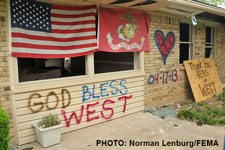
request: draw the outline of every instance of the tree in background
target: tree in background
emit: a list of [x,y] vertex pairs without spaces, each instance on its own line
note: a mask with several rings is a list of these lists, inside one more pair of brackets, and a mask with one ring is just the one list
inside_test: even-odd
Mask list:
[[225,0],[197,0],[203,2],[214,5],[220,7],[225,8]]

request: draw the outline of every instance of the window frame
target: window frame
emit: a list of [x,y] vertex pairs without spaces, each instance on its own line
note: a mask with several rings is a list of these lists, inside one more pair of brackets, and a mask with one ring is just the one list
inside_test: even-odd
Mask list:
[[[95,80],[95,78],[102,78],[102,76],[108,77],[113,76],[121,76],[121,74],[134,74],[135,77],[137,75],[135,74],[140,74],[144,75],[144,52],[139,52],[138,56],[134,54],[135,59],[134,60],[134,70],[118,71],[114,72],[110,72],[95,74],[94,71],[94,53],[85,56],[85,69],[86,75],[76,76],[57,78],[40,80],[21,82],[19,82],[18,62],[16,57],[9,56],[9,64],[10,80],[12,91],[26,91],[26,88],[32,87],[36,86],[37,87],[48,85],[50,84],[55,85],[68,86],[72,84],[73,85],[77,85],[76,82],[84,80],[91,79]],[[9,49],[11,49],[10,45]],[[8,43],[11,45],[10,42]]]
[[[189,46],[189,51],[188,49],[189,53],[188,60],[190,60],[194,58],[194,43],[195,45],[194,41],[195,37],[194,28],[195,30],[194,26],[191,26],[193,25],[189,22],[183,20],[179,22],[179,32],[181,35],[180,28],[180,24],[182,23],[189,24],[189,36],[190,34],[188,43],[187,41],[181,41],[180,36],[179,38],[179,42],[180,46],[182,44],[188,44]],[[179,58],[179,64],[182,65],[184,64],[182,63],[180,63],[180,55]],[[179,46],[179,55],[181,50]]]
[[[211,54],[212,52],[212,56],[208,58],[214,58],[215,56],[214,57],[215,47],[215,36],[216,38],[215,31],[215,27],[209,26],[207,26],[206,25],[205,30],[206,31],[206,30],[207,27],[211,28],[211,37],[210,42],[207,42],[205,37],[205,54],[206,52],[206,48],[211,48],[212,49]],[[205,35],[208,33],[206,32],[205,33]]]
[[20,82],[19,79],[19,74],[18,61],[18,57],[15,57],[15,61],[14,59],[16,67],[14,68],[17,70],[15,70],[17,73],[16,80],[18,84],[18,85],[22,85],[27,83],[29,84],[41,82],[39,83],[44,82],[45,82],[49,80],[56,80],[68,78],[72,79],[76,77],[79,78],[87,76],[86,71],[87,73],[86,64],[86,57],[88,56],[85,56],[85,74],[83,75],[72,76],[66,77],[60,77],[56,78],[44,79],[37,80],[25,81]]
[[[107,72],[99,73],[95,73],[95,65],[94,68],[94,75],[105,74],[109,73],[124,72],[128,71],[139,70],[140,68],[140,52],[133,52],[134,54],[134,58],[133,65],[134,65],[132,70],[128,70],[118,71]],[[93,54],[94,56],[94,53]]]

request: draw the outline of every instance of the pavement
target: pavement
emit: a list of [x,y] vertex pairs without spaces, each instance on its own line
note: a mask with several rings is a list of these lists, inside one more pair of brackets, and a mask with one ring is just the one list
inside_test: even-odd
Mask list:
[[[33,150],[121,150],[188,150],[223,150],[225,132],[224,127],[218,127],[206,125],[199,126],[194,123],[187,121],[183,120],[179,120],[175,118],[171,118],[161,119],[149,113],[140,112],[131,115],[116,119],[92,126],[78,130],[68,133],[62,135],[60,144],[43,149],[37,142],[21,146],[20,149],[30,150],[27,148],[33,148]],[[187,146],[182,146],[183,143]]]

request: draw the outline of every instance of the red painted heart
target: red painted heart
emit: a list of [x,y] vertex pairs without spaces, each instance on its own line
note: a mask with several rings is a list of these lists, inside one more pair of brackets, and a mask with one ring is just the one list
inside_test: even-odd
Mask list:
[[166,60],[169,54],[172,50],[175,44],[175,36],[173,32],[169,32],[166,37],[165,37],[163,32],[159,30],[158,29],[155,33],[155,36],[156,44],[160,52],[163,59],[164,65],[166,64]]

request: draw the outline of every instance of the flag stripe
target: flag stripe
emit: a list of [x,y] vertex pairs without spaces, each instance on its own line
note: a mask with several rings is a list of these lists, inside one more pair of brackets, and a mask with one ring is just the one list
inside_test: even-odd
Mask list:
[[15,33],[20,33],[37,36],[46,36],[58,38],[68,38],[81,37],[93,35],[97,36],[96,35],[96,31],[80,33],[64,34],[62,37],[62,34],[52,33],[47,33],[35,31],[21,29],[19,28],[12,28],[12,32]]
[[52,8],[51,13],[59,14],[68,15],[75,15],[87,13],[96,13],[96,9],[83,10],[77,11],[68,11],[64,10],[66,11],[62,10],[53,9]]
[[94,24],[84,24],[86,25],[81,25],[67,26],[63,25],[65,26],[57,25],[52,25],[52,29],[61,29],[68,30],[79,29],[83,28],[81,29],[90,28],[96,28],[96,25]]
[[30,39],[18,38],[14,38],[13,37],[12,42],[17,43],[25,43],[29,44],[30,43],[40,45],[47,45],[62,46],[81,45],[84,43],[89,44],[94,43],[93,39],[86,40],[88,39],[81,40],[74,42],[75,41],[70,42],[66,41],[67,42],[57,42],[53,41],[37,40]]
[[77,18],[81,17],[94,16],[97,14],[93,12],[89,12],[91,13],[77,14],[73,15],[75,14],[66,14],[68,15],[63,14],[59,14],[51,13],[51,17],[62,18]]
[[91,9],[96,9],[96,6],[95,5],[85,6],[66,6],[58,5],[54,5],[53,4],[52,9],[63,10],[72,10],[72,11],[76,10],[77,11]]
[[55,25],[71,25],[71,26],[75,25],[88,24],[95,23],[95,20],[87,20],[89,21],[84,21],[70,22],[64,22],[52,21],[51,23]]
[[91,20],[95,21],[95,16],[86,16],[86,17],[72,18],[59,18],[53,17],[52,16],[51,21],[64,22],[71,22],[86,21]]
[[43,40],[48,41],[63,42],[73,42],[83,40],[88,40],[92,39],[92,40],[96,38],[96,35],[84,36],[82,38],[82,36],[70,38],[58,38],[46,36],[30,35],[22,33],[12,33],[12,37],[15,38],[24,38],[24,40],[28,39],[35,40]]
[[52,33],[57,33],[61,34],[70,33],[77,33],[84,32],[82,33],[87,32],[95,31],[97,29],[93,28],[87,28],[85,29],[81,29],[67,30],[53,29],[52,28]]
[[65,50],[67,51],[63,50],[51,50],[45,49],[40,51],[39,49],[29,48],[15,48],[15,51],[14,52],[28,53],[41,54],[65,54],[78,53],[87,52],[91,50],[94,50],[92,49],[97,47],[87,47],[89,48],[85,47],[87,48],[83,48],[76,50]]
[[61,54],[42,54],[28,53],[24,52],[26,53],[18,52],[12,52],[12,56],[16,57],[31,58],[62,58],[75,57],[79,57],[84,55],[88,55],[97,51],[98,50],[94,50],[90,51],[78,53],[64,54],[65,53]]
[[89,47],[93,47],[98,45],[95,43],[87,44],[75,45],[67,46],[63,46],[47,45],[43,45],[33,44],[18,42],[12,42],[12,46],[15,47],[26,48],[30,48],[44,50],[44,49],[53,50],[70,50],[84,48]]

